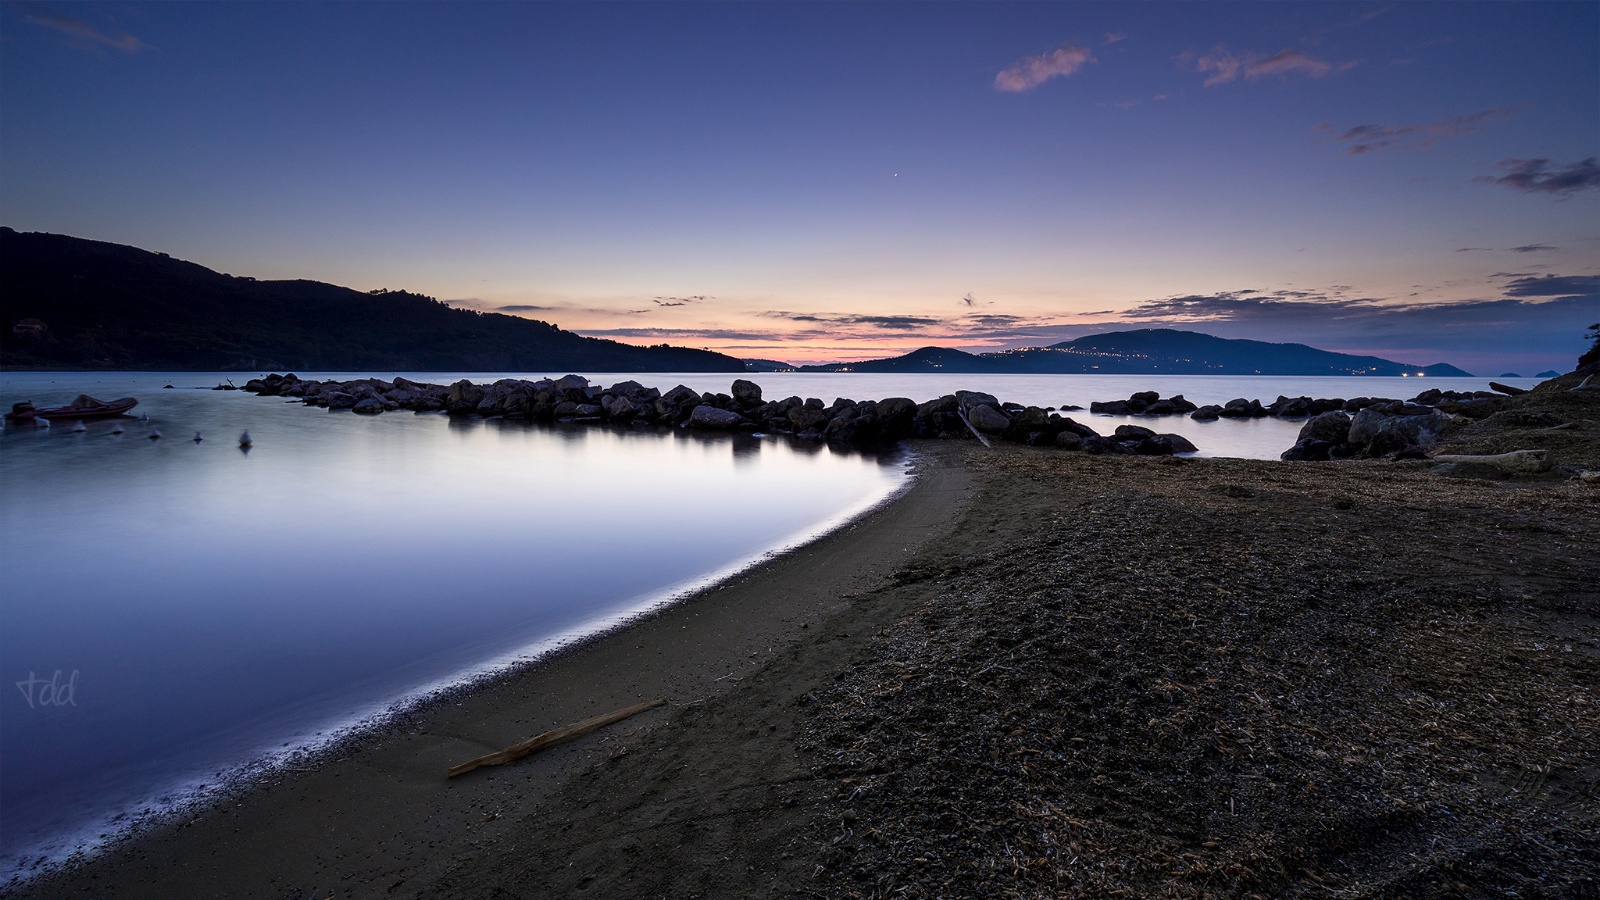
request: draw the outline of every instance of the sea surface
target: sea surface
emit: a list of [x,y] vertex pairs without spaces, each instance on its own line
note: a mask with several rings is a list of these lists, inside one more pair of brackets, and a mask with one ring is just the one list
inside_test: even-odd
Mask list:
[[[65,404],[78,394],[139,398],[134,418],[46,428],[7,425],[0,435],[0,535],[7,566],[0,612],[0,667],[8,683],[0,711],[0,882],[114,837],[134,823],[205,798],[235,780],[316,748],[442,690],[525,663],[558,646],[608,628],[846,521],[905,487],[907,459],[899,453],[860,454],[774,436],[702,435],[683,430],[572,428],[399,412],[368,418],[213,387],[234,373],[0,373],[0,403]],[[1484,389],[1488,379],[905,375],[764,373],[750,376],[768,396],[930,399],[957,389],[987,390],[1003,400],[1053,407],[1124,398],[1138,389],[1182,394],[1199,404],[1286,395],[1411,397],[1424,388]],[[1293,443],[1300,423],[1094,416],[1070,413],[1105,434],[1126,421],[1184,434],[1208,456],[1274,457]],[[730,374],[585,374],[601,385],[631,379],[653,387],[728,392]],[[567,373],[397,373],[434,383]],[[246,429],[255,441],[247,452],[237,442]]]

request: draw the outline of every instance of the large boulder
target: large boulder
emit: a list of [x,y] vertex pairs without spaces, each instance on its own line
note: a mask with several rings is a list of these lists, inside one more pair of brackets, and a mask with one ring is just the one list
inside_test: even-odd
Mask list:
[[875,411],[869,411],[859,415],[842,415],[831,420],[824,431],[824,438],[831,443],[847,445],[871,444],[880,437],[881,422]]
[[484,389],[466,379],[462,379],[450,385],[446,393],[445,408],[453,413],[466,413],[475,412],[485,395]]
[[892,440],[908,436],[912,433],[914,420],[917,413],[917,404],[908,398],[897,397],[885,399],[878,403],[876,413],[881,421],[882,437]]
[[675,407],[699,403],[701,398],[699,393],[685,386],[680,384],[661,396],[660,400],[671,406]]
[[1055,429],[1051,418],[1045,409],[1035,406],[1029,406],[1013,416],[1003,436],[1008,440],[1020,443],[1040,444],[1049,443]]
[[1342,444],[1347,442],[1351,428],[1351,417],[1342,411],[1325,412],[1310,419],[1303,425],[1297,437],[1297,442],[1311,440],[1325,442],[1329,444]]
[[968,408],[967,419],[972,427],[985,434],[1001,434],[1009,427],[1011,419],[993,406],[983,403]]
[[1182,435],[1170,433],[1156,435],[1160,439],[1165,440],[1173,453],[1187,453],[1198,452],[1198,447]]
[[1367,445],[1366,456],[1377,456],[1404,451],[1413,448],[1425,448],[1433,445],[1455,425],[1452,417],[1443,413],[1431,412],[1424,415],[1395,416],[1386,418],[1379,428],[1378,432]]
[[805,405],[790,410],[787,417],[796,432],[820,431],[827,424],[829,417],[825,410]]
[[1116,400],[1114,401],[1091,401],[1089,409],[1091,413],[1111,415],[1130,415],[1143,410],[1142,404],[1136,408],[1134,404],[1126,400]]
[[748,424],[747,420],[736,412],[725,410],[707,404],[703,404],[695,407],[689,418],[688,423],[693,428],[721,430],[735,429]]
[[564,394],[570,391],[582,393],[586,391],[589,385],[587,378],[573,374],[569,374],[553,381],[552,386],[555,390]]
[[609,405],[605,407],[606,413],[612,421],[623,424],[633,421],[638,415],[640,410],[634,403],[625,396],[620,396],[612,399]]
[[1287,461],[1326,461],[1330,459],[1332,450],[1336,445],[1324,440],[1309,438],[1303,438],[1292,447],[1282,453],[1280,459]]
[[1051,416],[1052,428],[1060,432],[1070,432],[1081,438],[1099,437],[1098,433],[1093,429],[1076,421],[1069,417]]
[[1394,402],[1370,405],[1356,413],[1351,421],[1345,440],[1345,450],[1335,449],[1332,454],[1336,457],[1346,453],[1363,458],[1372,458],[1413,451],[1432,446],[1444,435],[1455,427],[1455,419],[1450,415],[1430,409],[1421,414],[1399,415],[1395,413],[1406,408],[1405,404]]
[[1175,451],[1167,438],[1160,435],[1135,442],[1124,442],[1124,446],[1128,446],[1136,453],[1140,455],[1157,456],[1171,456]]
[[1356,445],[1366,445],[1375,437],[1385,421],[1389,418],[1372,405],[1368,405],[1359,409],[1354,416],[1347,431],[1346,442]]
[[759,385],[744,379],[737,379],[732,384],[732,396],[735,401],[742,406],[758,404],[762,401],[762,391]]
[[914,416],[918,410],[917,404],[908,398],[899,397],[885,398],[877,404],[877,414],[885,418],[902,416],[907,417]]
[[1132,452],[1129,448],[1113,439],[1096,435],[1081,439],[1082,450],[1092,455],[1109,454],[1126,454]]
[[1258,418],[1268,415],[1267,411],[1261,404],[1259,400],[1240,398],[1236,398],[1225,403],[1219,412],[1219,416],[1226,418]]

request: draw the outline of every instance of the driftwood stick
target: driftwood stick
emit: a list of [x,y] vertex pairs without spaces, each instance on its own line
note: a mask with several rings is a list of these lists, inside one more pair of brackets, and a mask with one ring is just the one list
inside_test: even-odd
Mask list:
[[988,438],[972,425],[963,409],[957,409],[957,415],[976,438],[986,447],[992,449],[992,444]]
[[1553,465],[1546,450],[1540,449],[1529,449],[1491,455],[1474,455],[1436,454],[1432,459],[1435,463],[1448,464],[1458,464],[1490,467],[1510,472],[1523,472],[1534,473],[1548,471]]
[[1511,396],[1516,396],[1528,393],[1528,390],[1491,381],[1488,386],[1494,391]]
[[590,718],[549,731],[501,750],[452,767],[447,772],[447,777],[454,777],[483,766],[500,765],[518,760],[540,750],[566,742],[637,714],[664,705],[666,700],[658,699]]

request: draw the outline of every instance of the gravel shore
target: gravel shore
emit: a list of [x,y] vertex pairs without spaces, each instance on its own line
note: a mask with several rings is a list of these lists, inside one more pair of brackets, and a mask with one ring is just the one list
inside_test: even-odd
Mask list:
[[[1572,478],[1489,481],[1438,477],[1424,460],[1315,463],[1107,456],[947,443],[923,446],[917,487],[856,524],[620,633],[424,714],[307,772],[283,776],[189,822],[174,823],[25,889],[33,896],[1053,897],[1058,896],[1595,896],[1600,886],[1600,690],[1600,485]],[[524,761],[445,781],[444,768],[559,725],[659,696],[669,705]]]

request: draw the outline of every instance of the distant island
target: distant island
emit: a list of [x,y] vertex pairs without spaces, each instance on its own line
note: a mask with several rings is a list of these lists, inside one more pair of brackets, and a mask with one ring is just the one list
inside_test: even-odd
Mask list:
[[0,367],[8,369],[99,369],[253,371],[294,369],[324,371],[610,371],[743,372],[740,360],[715,352],[664,345],[645,347],[581,336],[541,321],[454,308],[433,298],[403,291],[365,291],[307,280],[264,281],[218,273],[202,266],[132,247],[65,236],[0,228],[0,294],[4,299],[4,327],[0,331]]
[[1167,329],[1143,329],[1099,334],[1041,347],[974,354],[950,348],[926,347],[898,357],[857,362],[798,367],[798,371],[823,372],[1010,374],[1119,374],[1339,376],[1393,376],[1472,377],[1470,373],[1445,363],[1417,366],[1374,357],[1331,352],[1296,343],[1278,343],[1220,338],[1202,333]]

